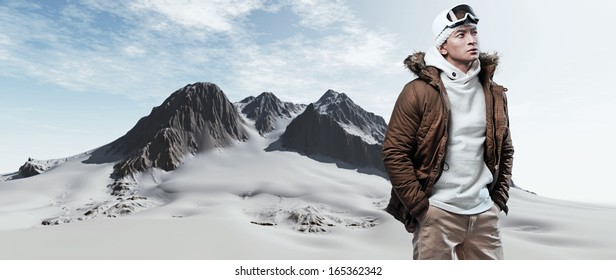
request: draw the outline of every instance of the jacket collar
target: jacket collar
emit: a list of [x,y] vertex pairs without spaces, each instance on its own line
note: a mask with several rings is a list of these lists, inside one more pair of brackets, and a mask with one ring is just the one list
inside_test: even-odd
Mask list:
[[[405,58],[404,63],[409,70],[423,80],[437,88],[439,87],[440,81],[439,69],[433,66],[427,66],[425,62],[425,52],[417,52]],[[491,81],[498,65],[499,57],[497,53],[480,53],[479,59],[481,66],[481,71],[479,75],[480,82],[484,83]]]

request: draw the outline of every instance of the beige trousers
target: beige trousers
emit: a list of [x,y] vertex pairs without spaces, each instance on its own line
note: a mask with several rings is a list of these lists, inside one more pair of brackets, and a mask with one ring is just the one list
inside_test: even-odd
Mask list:
[[503,252],[498,225],[498,208],[495,204],[490,210],[474,215],[465,215],[455,214],[441,209],[434,206],[430,206],[426,213],[422,218],[417,229],[414,234],[413,241],[413,258],[417,260],[424,260],[437,259],[441,260],[462,259],[474,260],[503,259]]

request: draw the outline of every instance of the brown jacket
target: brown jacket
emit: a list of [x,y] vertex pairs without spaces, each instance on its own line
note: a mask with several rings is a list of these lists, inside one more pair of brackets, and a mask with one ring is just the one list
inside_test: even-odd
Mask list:
[[[383,160],[392,185],[391,198],[386,210],[405,225],[407,231],[414,232],[417,221],[416,217],[424,212],[429,205],[428,199],[431,195],[433,186],[441,174],[447,149],[448,129],[450,110],[449,100],[437,68],[425,65],[424,52],[418,52],[408,57],[405,61],[406,66],[419,77],[406,84],[396,102],[388,127],[383,146]],[[493,76],[498,63],[498,55],[482,53],[479,58],[482,66],[479,78],[484,88],[486,103],[486,135],[484,159],[495,180],[488,186],[491,198],[502,211],[508,212],[507,202],[510,184],[514,150],[512,144],[509,131],[509,121],[507,109],[506,89],[492,81]]]

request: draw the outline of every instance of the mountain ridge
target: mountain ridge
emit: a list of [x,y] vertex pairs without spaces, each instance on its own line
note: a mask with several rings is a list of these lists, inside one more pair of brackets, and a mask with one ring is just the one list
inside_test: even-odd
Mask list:
[[264,92],[256,97],[250,96],[235,104],[247,118],[254,121],[256,129],[262,136],[278,128],[277,120],[281,118],[289,119],[294,117],[304,109],[307,106],[303,104],[297,104],[290,102],[284,102],[279,99],[272,92]]
[[384,119],[366,111],[351,100],[346,94],[337,92],[330,89],[324,93],[318,101],[310,104],[301,115],[294,118],[280,138],[282,147],[309,155],[325,155],[362,168],[373,168],[382,172],[386,171],[381,158],[382,144],[386,130],[386,124]]
[[178,167],[186,155],[194,154],[214,148],[220,148],[230,145],[236,141],[245,141],[248,137],[244,122],[237,109],[227,98],[223,91],[216,85],[212,83],[194,83],[177,90],[168,97],[160,106],[154,107],[149,115],[140,119],[135,126],[124,135],[108,145],[107,153],[121,154],[122,158],[114,167],[114,171],[111,177],[116,181],[107,187],[112,190],[112,194],[122,195],[134,193],[134,184],[125,178],[152,168],[159,168],[166,171],[172,171]]
[[[283,102],[270,92],[264,92],[256,97],[249,96],[236,103],[231,103],[224,92],[214,83],[198,82],[183,87],[175,91],[158,106],[154,107],[148,115],[143,117],[124,135],[110,143],[87,153],[92,155],[83,163],[114,163],[114,170],[110,177],[114,181],[108,187],[114,195],[128,195],[133,193],[136,186],[134,175],[153,168],[169,171],[175,170],[187,155],[193,155],[215,148],[222,148],[249,139],[247,131],[252,124],[262,137],[275,130],[281,131],[278,141],[282,141],[285,149],[309,155],[317,154],[335,159],[360,168],[374,168],[384,171],[380,158],[380,147],[386,126],[382,118],[366,111],[355,103],[344,93],[339,93],[330,89],[315,102],[308,105]],[[15,176],[2,178],[9,180],[38,175],[54,168],[55,166],[40,167],[36,162],[28,160]],[[303,139],[293,139],[290,135],[295,135]],[[244,118],[255,123],[245,123]],[[330,142],[339,143],[332,146]]]

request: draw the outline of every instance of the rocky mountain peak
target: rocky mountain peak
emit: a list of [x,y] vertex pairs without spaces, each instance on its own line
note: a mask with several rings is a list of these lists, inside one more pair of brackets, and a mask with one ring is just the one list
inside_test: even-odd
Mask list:
[[384,170],[381,157],[382,143],[387,126],[383,118],[366,111],[352,101],[346,94],[337,92],[329,89],[317,102],[311,104],[288,125],[280,140],[283,147],[288,149],[295,150],[308,155],[324,155],[361,167],[375,168],[382,171]]
[[255,126],[259,132],[262,135],[272,131],[277,128],[277,124],[280,119],[288,119],[292,118],[300,112],[306,105],[296,104],[289,102],[284,102],[279,99],[271,92],[264,92],[256,97],[248,97],[244,99],[237,104],[243,114],[248,118],[255,121]]
[[226,96],[218,86],[212,83],[197,83],[187,85],[171,94],[161,105],[154,108],[148,116],[144,117],[126,134],[110,144],[110,151],[124,157],[115,167],[114,177],[119,178],[154,167],[169,171],[174,169],[180,164],[184,156],[217,147],[224,147],[236,141],[244,141],[248,137],[242,120],[236,107],[228,100]]
[[328,89],[315,104],[329,104],[334,103],[338,101],[349,99],[349,98],[346,94],[342,92],[338,92],[332,89]]
[[344,93],[340,93],[330,89],[314,104],[315,109],[321,114],[332,116],[334,120],[342,125],[348,133],[362,137],[368,144],[383,143],[387,125],[383,118],[365,110],[356,104]]

